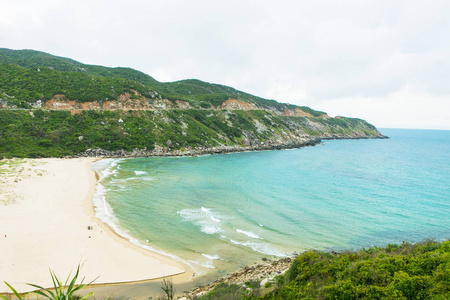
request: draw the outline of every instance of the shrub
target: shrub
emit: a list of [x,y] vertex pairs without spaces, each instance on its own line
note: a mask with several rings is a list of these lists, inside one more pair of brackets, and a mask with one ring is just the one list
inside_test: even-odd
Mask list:
[[[54,287],[54,291],[48,288],[43,287],[35,284],[27,284],[38,289],[33,292],[24,293],[21,295],[10,285],[6,281],[5,283],[13,292],[19,300],[27,299],[24,297],[30,293],[34,293],[50,300],[82,300],[87,299],[94,293],[90,293],[85,296],[81,298],[75,295],[75,293],[95,281],[95,279],[87,284],[83,284],[83,279],[80,284],[76,286],[76,282],[78,278],[80,269],[80,265],[79,265],[75,274],[70,281],[70,273],[69,275],[64,283],[58,279],[54,272],[50,271],[51,276]],[[5,300],[10,300],[1,295],[0,297]]]

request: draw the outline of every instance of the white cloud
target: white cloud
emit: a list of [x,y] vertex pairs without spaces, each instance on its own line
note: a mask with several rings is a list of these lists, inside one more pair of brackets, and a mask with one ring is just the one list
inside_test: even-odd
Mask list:
[[[0,46],[15,49],[30,48],[72,58],[85,63],[112,66],[126,66],[140,70],[162,81],[196,78],[210,82],[230,85],[236,88],[259,96],[302,105],[330,112],[341,107],[354,106],[336,114],[344,114],[350,110],[352,116],[364,118],[367,114],[371,119],[374,108],[367,112],[368,106],[357,103],[375,103],[374,107],[380,107],[394,100],[398,102],[411,101],[406,107],[420,107],[425,126],[435,123],[444,128],[450,128],[450,118],[426,105],[428,100],[441,106],[450,96],[450,86],[447,79],[450,69],[450,21],[448,14],[450,4],[447,0],[373,1],[350,0],[338,1],[327,0],[307,1],[283,0],[214,1],[206,0],[131,0],[126,2],[113,0],[70,1],[64,0],[0,0]],[[403,117],[400,109],[388,114],[381,114],[375,120],[392,127],[419,127]],[[406,95],[406,87],[414,88],[415,93],[424,96],[403,98],[394,95]]]
[[317,104],[316,108],[328,111],[330,115],[334,116],[339,115],[362,118],[378,127],[385,128],[398,128],[444,129],[450,130],[448,113],[450,112],[450,102],[448,97],[436,96],[428,93],[415,91],[413,88],[405,87],[400,90],[382,97],[354,97],[342,98],[331,100],[324,100]]
[[307,98],[307,94],[304,87],[300,85],[295,85],[289,82],[275,82],[269,84],[265,93],[266,97],[273,99],[279,99],[279,101],[290,101],[290,103],[304,103]]

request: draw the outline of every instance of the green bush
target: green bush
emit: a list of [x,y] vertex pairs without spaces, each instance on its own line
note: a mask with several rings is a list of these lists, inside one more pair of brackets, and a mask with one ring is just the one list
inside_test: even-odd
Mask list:
[[[79,274],[80,269],[81,265],[78,265],[75,275],[70,280],[70,274],[64,283],[58,279],[54,272],[50,271],[51,277],[53,284],[53,289],[47,288],[34,284],[28,284],[31,286],[38,289],[36,291],[19,294],[11,285],[6,282],[5,283],[19,300],[25,300],[27,295],[33,293],[37,295],[37,300],[41,296],[50,300],[82,300],[87,299],[94,293],[90,293],[85,296],[81,297],[75,295],[76,292],[93,283],[95,280],[92,281],[86,284],[83,284],[83,280],[77,285],[76,281],[77,281]],[[0,298],[5,300],[9,300],[9,299],[1,295],[0,294]]]
[[199,300],[227,300],[240,299],[243,297],[244,291],[239,285],[232,284],[220,283],[213,290],[207,294],[199,298]]
[[450,292],[450,241],[439,243],[430,241],[413,245],[406,243],[399,245],[390,244],[383,248],[373,248],[333,255],[325,252],[309,251],[297,257],[285,275],[285,279],[282,285],[269,295],[264,296],[264,299],[415,299],[448,299]]

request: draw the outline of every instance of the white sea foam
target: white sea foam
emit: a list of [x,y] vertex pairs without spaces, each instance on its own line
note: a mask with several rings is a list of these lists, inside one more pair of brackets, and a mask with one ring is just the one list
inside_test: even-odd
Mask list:
[[215,269],[215,267],[213,265],[212,261],[202,262],[195,261],[191,260],[188,260],[188,262],[196,264],[203,267],[211,269]]
[[212,220],[219,223],[222,222],[219,219],[215,218],[210,210],[204,207],[201,207],[201,210],[210,216],[211,220]]
[[211,255],[202,253],[202,257],[203,256],[211,260],[222,260],[222,258],[218,255],[217,254]]
[[112,207],[106,202],[106,195],[107,189],[99,182],[96,187],[96,192],[93,198],[93,203],[95,208],[95,212],[96,217],[100,219],[101,221],[105,223],[115,231],[123,236],[126,235],[126,231],[120,229],[117,225],[117,220],[114,215]]
[[137,177],[129,177],[124,180],[126,181],[140,180],[143,178]]
[[118,173],[118,163],[123,159],[103,159],[92,164],[92,169],[98,173],[99,177],[99,181],[100,181],[110,176],[115,175]]
[[257,234],[251,231],[246,231],[238,229],[236,229],[237,232],[245,235],[251,238],[257,239],[261,239]]
[[140,176],[136,177],[129,177],[125,179],[119,179],[126,182],[129,181],[136,181],[134,180],[143,181],[153,181],[157,180],[156,178],[148,176]]
[[147,172],[143,171],[135,171],[133,172],[137,175],[142,175],[149,174]]
[[283,257],[287,256],[287,254],[273,248],[270,244],[258,242],[250,242],[252,241],[240,242],[232,239],[228,239],[232,244],[246,247],[252,249],[252,250],[262,254],[274,256]]
[[[142,243],[137,239],[133,237],[124,229],[119,226],[113,210],[106,200],[106,195],[107,189],[101,184],[102,180],[108,176],[112,175],[111,169],[116,166],[118,160],[110,159],[106,159],[92,164],[92,169],[94,170],[99,174],[100,178],[97,183],[96,187],[96,191],[93,197],[93,201],[95,212],[95,216],[108,225],[112,230],[132,243],[140,247],[163,255],[190,266],[197,274],[198,272],[191,263],[188,262],[175,255],[163,251]],[[148,240],[146,240],[147,244]]]
[[183,209],[177,212],[183,219],[192,223],[200,227],[201,231],[207,234],[213,234],[218,233],[223,231],[220,225],[221,221],[218,216],[214,214],[210,209],[203,207],[199,209]]

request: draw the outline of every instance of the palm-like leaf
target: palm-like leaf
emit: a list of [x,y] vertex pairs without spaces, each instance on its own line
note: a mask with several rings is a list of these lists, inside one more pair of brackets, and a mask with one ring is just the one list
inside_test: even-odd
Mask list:
[[[81,281],[80,285],[76,286],[75,285],[78,278],[80,269],[80,265],[78,265],[77,270],[71,281],[69,285],[67,285],[71,276],[70,273],[63,285],[61,282],[53,271],[50,271],[55,292],[54,293],[50,290],[41,286],[33,284],[28,284],[38,289],[35,293],[44,297],[50,300],[72,300],[74,296],[74,293],[90,284],[92,284],[97,278],[86,284],[82,284],[84,279]],[[92,292],[80,299],[81,300],[87,299],[92,294]],[[64,288],[66,285],[67,289],[65,291]]]
[[[77,270],[71,281],[69,285],[67,285],[71,277],[70,273],[63,285],[54,272],[50,270],[50,272],[54,288],[54,292],[47,288],[34,284],[27,284],[38,289],[32,293],[34,293],[50,300],[74,300],[74,293],[83,288],[93,283],[98,277],[87,284],[83,284],[84,277],[79,286],[75,286],[76,282],[78,278],[80,269],[80,265],[78,265]],[[21,295],[10,285],[6,281],[5,283],[13,292],[18,300],[25,300],[24,296],[31,292],[24,293]],[[93,291],[85,296],[79,300],[84,300],[89,298],[93,293]],[[9,300],[9,299],[1,295],[0,294],[0,299]],[[63,287],[67,287],[66,291]]]
[[[9,284],[5,281],[4,282],[13,292],[18,299],[19,300],[24,300],[23,296],[24,296],[29,293],[23,293],[22,296]],[[9,300],[9,299],[1,295],[0,294],[0,298],[4,299],[5,300]]]

